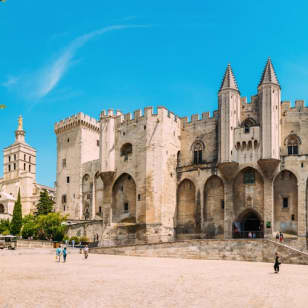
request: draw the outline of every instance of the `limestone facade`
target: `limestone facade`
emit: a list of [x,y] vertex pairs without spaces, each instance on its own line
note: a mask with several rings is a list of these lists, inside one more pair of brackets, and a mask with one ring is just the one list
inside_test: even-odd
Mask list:
[[55,189],[44,185],[38,184],[36,181],[36,150],[25,142],[25,132],[23,129],[23,121],[20,116],[18,122],[18,127],[14,134],[16,138],[14,143],[3,150],[3,178],[0,178],[0,219],[11,219],[13,214],[14,204],[17,199],[18,191],[20,190],[22,209],[23,216],[34,212],[36,203],[39,201],[40,193],[45,188],[54,199],[55,197]]
[[156,112],[150,107],[127,114],[111,110],[101,112],[99,121],[81,113],[54,124],[57,137],[57,210],[68,215],[71,220],[101,220],[104,227],[100,235],[102,243],[112,240],[116,243],[122,242],[145,242],[170,241],[176,238],[194,236],[206,238],[269,237],[280,231],[302,238],[307,238],[307,199],[308,143],[308,110],[302,101],[296,101],[293,108],[289,102],[281,102],[281,88],[270,59],[266,64],[255,96],[248,103],[246,98],[241,96],[230,64],[227,68],[218,95],[218,109],[211,118],[208,112],[188,118],[180,118],[163,107],[158,107]]

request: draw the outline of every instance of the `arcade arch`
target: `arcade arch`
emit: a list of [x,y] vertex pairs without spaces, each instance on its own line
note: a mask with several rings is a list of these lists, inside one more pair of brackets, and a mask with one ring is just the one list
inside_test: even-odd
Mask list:
[[208,237],[214,237],[220,234],[223,234],[224,230],[224,185],[222,180],[218,176],[214,175],[209,178],[206,182],[204,188],[204,206],[203,213],[205,232]]
[[298,226],[298,195],[297,178],[291,171],[287,170],[282,170],[276,177],[274,181],[274,231],[279,231],[292,234],[297,234]]
[[127,222],[136,223],[136,185],[134,180],[131,175],[126,173],[122,173],[115,182],[112,189],[112,221],[115,223],[123,222]]
[[194,183],[190,179],[185,179],[178,185],[177,198],[177,202],[176,225],[176,233],[195,233],[196,225],[196,191]]

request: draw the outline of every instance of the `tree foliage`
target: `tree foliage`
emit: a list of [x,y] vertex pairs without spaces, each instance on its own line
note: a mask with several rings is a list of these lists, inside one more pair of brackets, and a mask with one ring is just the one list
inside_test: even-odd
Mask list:
[[46,215],[52,212],[54,207],[54,203],[55,203],[49,195],[47,190],[45,188],[44,190],[40,192],[40,198],[38,203],[36,206],[37,208],[36,215]]
[[0,234],[6,233],[9,232],[10,234],[10,223],[9,219],[0,219]]
[[40,215],[36,216],[30,215],[24,217],[23,223],[24,223],[22,231],[22,237],[27,238],[31,237],[35,239],[45,240],[62,241],[65,234],[67,230],[67,226],[64,223],[67,218],[59,213],[50,213],[46,215]]
[[17,235],[20,233],[22,226],[22,207],[20,197],[20,191],[19,189],[17,201],[15,203],[13,213],[13,217],[11,223],[10,230],[13,235]]

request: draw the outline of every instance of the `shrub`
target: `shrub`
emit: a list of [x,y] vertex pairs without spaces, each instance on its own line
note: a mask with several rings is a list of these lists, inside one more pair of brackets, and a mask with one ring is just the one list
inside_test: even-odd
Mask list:
[[74,239],[75,243],[76,244],[80,243],[80,240],[78,236],[73,236],[70,238],[70,242],[72,242]]
[[80,242],[83,243],[89,243],[89,239],[85,236],[81,236],[83,237],[80,237]]

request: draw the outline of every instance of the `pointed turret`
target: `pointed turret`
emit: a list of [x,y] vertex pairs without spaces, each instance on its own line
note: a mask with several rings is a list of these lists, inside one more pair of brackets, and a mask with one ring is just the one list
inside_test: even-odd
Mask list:
[[280,84],[279,83],[274,69],[270,58],[268,58],[267,62],[265,67],[259,84],[258,87],[264,84],[269,84],[269,83],[278,85],[280,88]]
[[239,92],[239,91],[236,80],[235,78],[230,64],[228,64],[220,87],[219,92],[225,89],[231,89],[235,90]]

